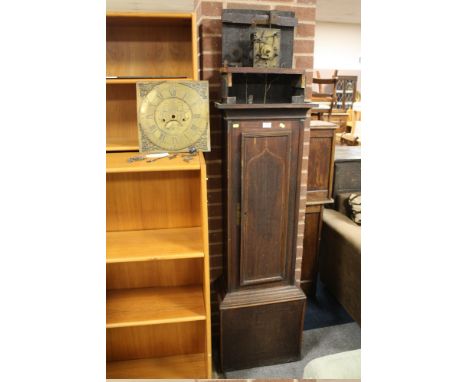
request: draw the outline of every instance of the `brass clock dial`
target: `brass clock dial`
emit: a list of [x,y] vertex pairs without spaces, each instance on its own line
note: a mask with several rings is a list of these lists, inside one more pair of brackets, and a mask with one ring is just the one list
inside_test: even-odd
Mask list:
[[201,151],[210,151],[208,81],[160,81],[156,82],[137,82],[137,108],[139,131],[140,151],[184,152],[193,147]]

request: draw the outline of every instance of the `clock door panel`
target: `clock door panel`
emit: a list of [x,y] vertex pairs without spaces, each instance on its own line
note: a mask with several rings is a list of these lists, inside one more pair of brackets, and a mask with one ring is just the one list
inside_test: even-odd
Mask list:
[[242,133],[241,144],[241,180],[241,226],[240,249],[240,285],[244,286],[269,282],[280,282],[285,280],[287,276],[287,264],[286,260],[288,247],[288,214],[291,159],[291,147],[292,135],[290,129],[281,131],[265,131]]

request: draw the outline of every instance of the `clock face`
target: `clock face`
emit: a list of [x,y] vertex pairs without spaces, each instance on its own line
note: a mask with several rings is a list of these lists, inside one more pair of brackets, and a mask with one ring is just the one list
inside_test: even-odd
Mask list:
[[137,82],[139,136],[140,140],[140,151],[166,151],[173,152],[187,151],[192,147],[202,151],[210,151],[209,132],[209,126],[208,81],[163,81],[159,82]]

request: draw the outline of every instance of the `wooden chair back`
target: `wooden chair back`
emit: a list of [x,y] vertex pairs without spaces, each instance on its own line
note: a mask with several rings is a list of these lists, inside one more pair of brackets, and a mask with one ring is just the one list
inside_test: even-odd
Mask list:
[[[317,84],[320,90],[317,92],[312,91],[311,101],[322,102],[327,102],[331,105],[328,110],[328,119],[329,121],[332,113],[333,106],[336,101],[336,90],[338,78],[338,70],[334,70],[331,78],[320,78],[320,73],[318,70],[316,75],[312,79],[312,85]],[[325,85],[331,85],[330,91],[325,92]],[[322,114],[319,114],[319,119],[322,119]]]

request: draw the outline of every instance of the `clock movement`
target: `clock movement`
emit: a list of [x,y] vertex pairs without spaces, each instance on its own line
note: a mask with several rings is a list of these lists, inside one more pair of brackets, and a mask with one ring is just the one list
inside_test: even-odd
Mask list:
[[208,81],[171,81],[137,82],[137,108],[140,151],[171,152],[186,152],[195,149],[201,151],[210,151],[209,116],[209,100]]
[[253,67],[279,67],[280,62],[279,59],[281,39],[281,30],[272,28],[256,28],[252,36],[253,44]]

